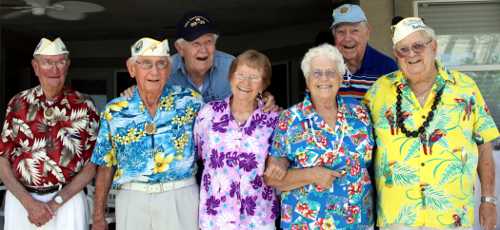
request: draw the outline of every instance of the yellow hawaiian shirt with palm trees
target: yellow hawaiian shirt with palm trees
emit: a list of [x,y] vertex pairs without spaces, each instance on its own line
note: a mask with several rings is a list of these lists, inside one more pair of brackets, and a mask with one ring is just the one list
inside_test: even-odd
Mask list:
[[195,118],[203,103],[201,95],[193,90],[176,86],[166,86],[160,98],[160,104],[153,118],[143,104],[136,86],[132,98],[128,99],[121,97],[115,99],[108,103],[104,111],[101,115],[99,131],[96,144],[92,156],[91,161],[97,165],[111,167],[116,167],[113,183],[115,187],[128,182],[158,183],[185,179],[191,177],[196,173],[195,154],[192,133]]
[[[400,70],[382,77],[369,89],[364,99],[371,112],[377,147],[375,155],[375,178],[378,196],[378,226],[385,227],[392,224],[398,224],[415,227],[422,226],[437,228],[471,227],[474,222],[474,186],[477,174],[476,170],[478,163],[478,145],[492,141],[499,136],[499,132],[475,82],[465,74],[446,69],[437,62],[438,72],[436,80],[424,106],[420,105],[415,95],[411,90],[405,77]],[[401,131],[397,116],[408,131],[416,131],[427,120],[428,125],[417,135],[408,137]],[[401,97],[399,117],[396,109],[398,89]],[[431,108],[440,89],[442,93],[434,109]]]

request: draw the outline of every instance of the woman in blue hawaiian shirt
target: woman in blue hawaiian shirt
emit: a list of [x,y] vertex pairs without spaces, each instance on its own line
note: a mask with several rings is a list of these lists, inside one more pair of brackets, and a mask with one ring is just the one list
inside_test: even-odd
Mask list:
[[373,226],[372,209],[372,187],[367,169],[370,164],[373,145],[372,129],[367,110],[357,100],[337,95],[346,68],[341,54],[334,46],[323,44],[308,51],[302,60],[301,67],[305,77],[307,88],[305,99],[301,102],[282,112],[275,130],[265,175],[265,182],[281,191],[281,227],[285,229],[365,229]]

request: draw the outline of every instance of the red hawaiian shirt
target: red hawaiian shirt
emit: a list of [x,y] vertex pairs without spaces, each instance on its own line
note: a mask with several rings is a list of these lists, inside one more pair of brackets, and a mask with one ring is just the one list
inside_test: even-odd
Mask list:
[[73,177],[78,173],[90,158],[94,145],[98,128],[98,117],[94,103],[89,97],[76,91],[65,88],[60,95],[49,101],[45,97],[40,85],[17,94],[9,102],[1,135],[0,148],[0,155],[6,154],[15,175],[23,185],[35,187],[47,187],[52,185],[69,183]]

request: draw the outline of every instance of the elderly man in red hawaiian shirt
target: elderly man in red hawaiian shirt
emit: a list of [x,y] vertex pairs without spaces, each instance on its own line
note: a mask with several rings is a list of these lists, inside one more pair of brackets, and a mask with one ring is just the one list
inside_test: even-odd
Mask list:
[[94,104],[89,97],[64,86],[65,79],[70,63],[69,54],[63,42],[58,38],[53,41],[43,38],[35,49],[32,66],[38,78],[40,85],[17,94],[9,102],[1,135],[0,146],[0,178],[7,187],[7,191],[5,203],[5,230],[14,230],[37,229],[42,226],[44,230],[61,229],[83,230],[88,228],[88,209],[85,196],[81,189],[95,176],[95,166],[89,162],[90,157],[95,143],[98,126],[98,118]]

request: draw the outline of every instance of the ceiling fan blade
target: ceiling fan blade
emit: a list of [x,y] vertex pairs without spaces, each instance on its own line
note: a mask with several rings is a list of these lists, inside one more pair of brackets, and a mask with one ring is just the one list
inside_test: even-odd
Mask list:
[[52,10],[49,8],[48,7],[46,14],[48,16],[53,18],[62,20],[73,21],[80,20],[86,17],[86,15],[80,12],[69,11],[65,9],[64,11]]
[[55,3],[56,4],[64,6],[64,8],[75,12],[81,12],[85,13],[92,12],[99,12],[104,10],[105,9],[103,6],[96,4],[87,2],[77,1],[64,1]]
[[26,9],[22,10],[16,11],[9,13],[8,13],[2,16],[1,18],[4,19],[10,19],[18,17],[24,14],[26,14],[32,11],[30,10],[32,9]]
[[31,9],[34,7],[30,6],[0,6],[0,9],[5,9],[18,10]]
[[49,0],[24,0],[26,3],[27,4],[34,7],[45,7],[49,6]]

